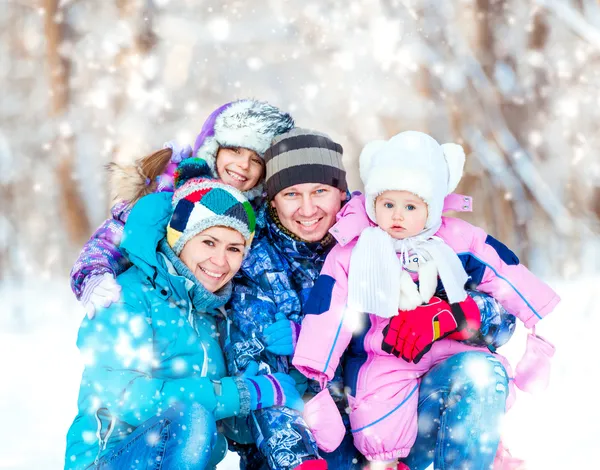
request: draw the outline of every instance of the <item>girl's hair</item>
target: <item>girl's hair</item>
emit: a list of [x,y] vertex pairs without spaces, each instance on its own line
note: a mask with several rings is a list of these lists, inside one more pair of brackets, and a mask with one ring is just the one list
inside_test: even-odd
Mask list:
[[157,177],[164,173],[172,155],[172,149],[168,148],[164,148],[137,160],[133,164],[124,166],[113,162],[106,165],[107,170],[111,173],[111,185],[115,193],[115,199],[127,201],[131,207],[141,198],[154,192],[157,186]]

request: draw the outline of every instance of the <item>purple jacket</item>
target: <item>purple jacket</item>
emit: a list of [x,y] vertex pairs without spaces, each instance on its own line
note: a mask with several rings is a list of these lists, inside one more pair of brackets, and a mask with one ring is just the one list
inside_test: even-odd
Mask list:
[[128,269],[131,265],[130,261],[122,254],[119,248],[122,240],[124,229],[130,210],[128,202],[123,201],[114,205],[111,210],[112,217],[106,220],[94,233],[90,239],[84,246],[71,271],[71,287],[78,300],[81,298],[87,284],[93,277],[107,273],[111,273],[115,278]]

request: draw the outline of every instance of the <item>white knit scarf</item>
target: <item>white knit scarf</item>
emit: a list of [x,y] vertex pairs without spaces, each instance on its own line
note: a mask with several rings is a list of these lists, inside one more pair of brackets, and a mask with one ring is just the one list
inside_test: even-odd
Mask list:
[[[353,249],[350,261],[348,285],[348,308],[358,311],[371,313],[381,317],[390,318],[398,313],[399,308],[406,310],[414,309],[423,302],[428,302],[435,291],[438,272],[450,303],[463,301],[466,297],[464,286],[468,277],[458,256],[442,239],[434,235],[440,227],[440,223],[416,236],[401,240],[396,240],[379,227],[370,227],[363,230],[356,245]],[[420,292],[416,287],[409,274],[402,268],[408,264],[409,256],[416,254],[419,258],[419,274]]]

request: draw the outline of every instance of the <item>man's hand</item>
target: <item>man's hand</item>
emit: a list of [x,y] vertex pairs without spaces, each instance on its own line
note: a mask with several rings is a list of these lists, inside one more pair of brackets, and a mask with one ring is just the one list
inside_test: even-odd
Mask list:
[[274,354],[288,356],[293,355],[295,348],[296,341],[299,331],[299,325],[292,321],[287,319],[285,315],[281,313],[276,313],[275,322],[268,326],[263,332],[266,345],[266,350]]
[[431,348],[434,342],[456,333],[456,339],[465,339],[474,334],[480,324],[480,314],[477,305],[468,295],[465,301],[451,305],[437,297],[433,297],[428,304],[420,306],[412,310],[399,310],[398,315],[392,318],[389,324],[383,331],[384,337],[382,344],[382,350],[402,358],[408,362],[418,363],[421,359]]

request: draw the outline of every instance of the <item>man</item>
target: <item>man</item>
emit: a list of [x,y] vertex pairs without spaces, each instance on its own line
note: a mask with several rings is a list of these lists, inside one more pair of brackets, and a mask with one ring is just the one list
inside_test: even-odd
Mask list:
[[[342,147],[323,134],[298,128],[277,137],[265,154],[267,199],[266,227],[253,246],[236,279],[230,304],[232,325],[226,340],[225,349],[231,373],[253,373],[257,370],[287,372],[298,377],[298,386],[309,398],[320,391],[319,384],[308,381],[291,367],[291,359],[303,315],[310,292],[318,277],[326,256],[336,242],[328,232],[335,222],[337,213],[348,198],[346,175],[342,162]],[[228,433],[236,442],[251,445],[236,447],[241,456],[241,467],[246,469],[287,468],[327,468],[318,458],[323,457],[331,470],[360,469],[364,467],[363,457],[354,449],[351,433],[347,433],[341,445],[331,455],[317,450],[313,439],[301,417],[285,408],[256,411],[247,423],[236,422],[235,435]],[[438,446],[453,445],[452,437],[438,431],[442,415],[446,413],[454,419],[469,419],[471,410],[464,402],[456,411],[449,404],[457,395],[446,391],[451,381],[469,386],[468,379],[455,372],[450,359],[425,376],[423,382],[428,384],[427,396],[423,396],[423,417],[428,420],[414,447],[420,462],[433,461],[433,454]],[[505,323],[498,329],[497,320],[502,312],[492,299],[485,297],[477,299],[482,311],[482,334],[494,334],[514,329],[514,318],[503,316]],[[348,426],[341,367],[328,386]],[[346,358],[346,373],[352,373],[355,364],[361,360],[360,348],[351,348]],[[471,420],[474,430],[487,423],[484,411],[476,422]],[[431,400],[424,400],[433,393],[438,397],[434,411]]]

